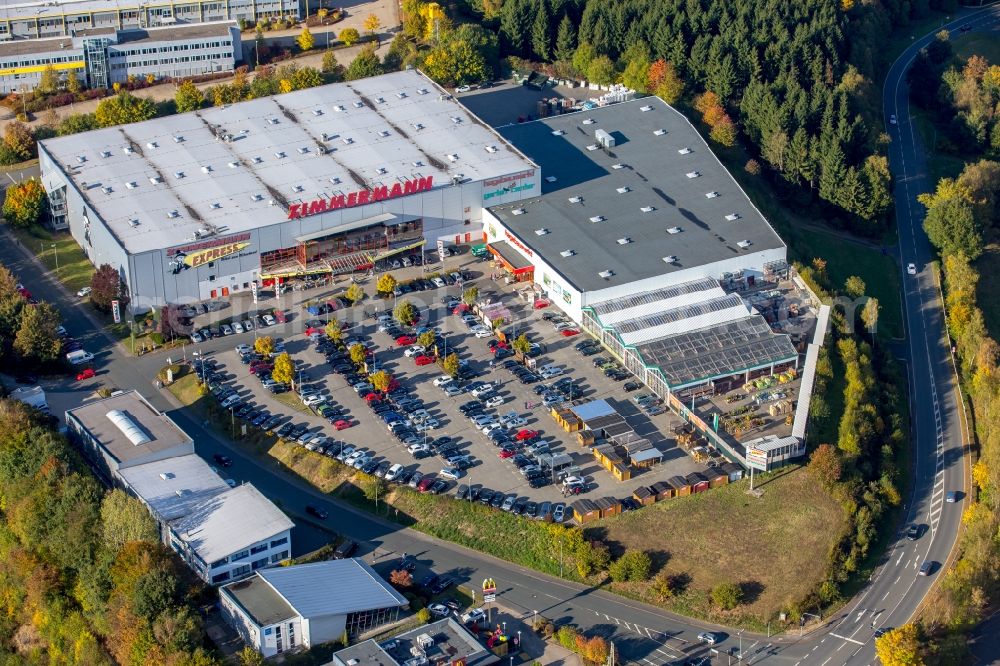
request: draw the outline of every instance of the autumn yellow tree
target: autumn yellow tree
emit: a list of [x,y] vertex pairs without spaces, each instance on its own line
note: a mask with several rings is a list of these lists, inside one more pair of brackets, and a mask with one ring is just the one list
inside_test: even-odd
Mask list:
[[275,360],[273,369],[271,374],[273,379],[278,382],[287,384],[291,383],[294,378],[294,374],[295,370],[293,362],[289,354],[286,352],[279,355]]
[[46,194],[39,180],[33,178],[12,185],[7,188],[2,210],[3,216],[11,225],[19,227],[27,227],[37,222],[45,209]]
[[368,15],[364,21],[364,27],[367,32],[374,36],[382,26],[380,20],[376,14],[373,13]]
[[921,652],[919,627],[913,624],[907,624],[891,630],[875,640],[876,653],[883,666],[921,666],[925,663]]
[[392,374],[384,370],[379,370],[371,375],[369,378],[374,388],[382,392],[386,392],[393,380]]
[[296,42],[302,51],[305,52],[312,50],[315,45],[315,39],[307,27],[304,27],[296,39]]
[[270,336],[264,336],[256,338],[254,345],[254,350],[258,353],[264,356],[269,356],[273,351],[275,346],[273,338]]
[[26,124],[15,120],[7,124],[4,130],[3,141],[7,148],[20,160],[26,160],[35,156],[36,144],[34,137],[30,129]]

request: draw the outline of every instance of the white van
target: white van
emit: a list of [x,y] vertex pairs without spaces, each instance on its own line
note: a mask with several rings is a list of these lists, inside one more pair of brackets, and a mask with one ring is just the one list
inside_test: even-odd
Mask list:
[[68,362],[74,365],[78,365],[92,361],[94,358],[94,354],[81,350],[76,350],[66,354],[66,358]]

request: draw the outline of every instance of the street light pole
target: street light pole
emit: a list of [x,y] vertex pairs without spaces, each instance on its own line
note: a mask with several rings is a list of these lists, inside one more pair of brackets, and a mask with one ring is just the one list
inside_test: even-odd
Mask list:
[[49,245],[54,251],[55,256],[56,270],[57,276],[60,271],[58,257],[58,249],[57,244],[53,243]]

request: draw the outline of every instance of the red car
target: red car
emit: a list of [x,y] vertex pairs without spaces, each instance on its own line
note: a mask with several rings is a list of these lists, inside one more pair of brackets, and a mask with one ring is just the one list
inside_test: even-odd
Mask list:
[[251,374],[255,375],[270,372],[274,369],[272,364],[260,364],[258,365],[252,365],[249,370]]
[[456,315],[460,315],[465,313],[469,311],[470,309],[468,305],[464,303],[461,303],[455,307],[451,312]]
[[416,344],[416,337],[411,335],[404,335],[396,338],[396,344],[399,346],[407,346]]
[[334,420],[333,424],[336,430],[338,431],[346,429],[352,427],[353,424],[349,421],[344,419],[339,419],[335,421]]
[[87,368],[77,374],[76,379],[78,381],[80,381],[92,378],[95,376],[95,371],[91,368]]
[[539,431],[535,430],[527,429],[522,429],[516,434],[515,439],[519,441],[524,441],[531,440],[535,438],[539,435]]
[[377,392],[371,392],[366,395],[364,399],[369,403],[381,401],[381,395]]
[[282,310],[274,310],[274,316],[278,323],[282,323],[283,324],[287,322],[287,318],[286,313]]
[[419,492],[427,492],[434,483],[436,479],[432,476],[428,475],[423,478],[418,484],[417,488]]
[[498,455],[499,459],[506,459],[514,457],[514,451],[510,449],[505,448],[500,451]]
[[508,349],[510,346],[506,343],[495,339],[491,339],[487,344],[489,350],[494,352],[497,348]]
[[533,305],[534,309],[542,309],[550,305],[550,301],[543,299],[536,299]]
[[422,366],[429,365],[434,363],[434,359],[432,357],[425,355],[419,355],[414,358],[416,366]]
[[561,331],[562,336],[567,337],[571,337],[579,334],[579,331],[576,329],[565,329]]

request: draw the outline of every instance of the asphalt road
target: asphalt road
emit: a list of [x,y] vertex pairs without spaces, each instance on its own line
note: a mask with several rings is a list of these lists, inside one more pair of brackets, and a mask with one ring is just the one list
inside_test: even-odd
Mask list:
[[[888,550],[871,583],[832,620],[804,636],[768,637],[713,628],[727,637],[715,648],[721,653],[742,651],[744,663],[807,664],[865,664],[874,662],[873,628],[899,626],[910,619],[940,574],[940,567],[929,577],[917,577],[916,569],[922,561],[946,562],[958,532],[963,503],[944,504],[945,491],[965,488],[966,476],[954,370],[943,322],[940,294],[928,265],[932,254],[921,228],[922,211],[915,196],[929,189],[922,147],[909,119],[905,72],[917,51],[934,38],[931,33],[914,42],[892,67],[885,85],[885,115],[896,114],[900,124],[889,127],[893,139],[889,158],[896,181],[896,198],[909,344],[910,378],[915,446],[915,475],[913,493],[907,504],[907,521],[927,526],[919,541],[910,542],[900,533]],[[417,556],[422,568],[450,574],[474,587],[487,575],[497,580],[504,603],[529,615],[535,612],[558,622],[569,622],[612,639],[622,660],[656,666],[695,656],[712,656],[711,649],[697,643],[697,634],[712,627],[597,590],[559,580],[394,525],[335,502],[274,466],[259,462],[202,427],[153,384],[155,372],[165,360],[161,354],[135,359],[124,355],[50,275],[45,273],[12,242],[0,243],[0,258],[36,295],[60,306],[70,332],[98,355],[99,379],[103,385],[138,389],[158,408],[167,412],[194,438],[198,452],[210,460],[212,452],[226,452],[236,460],[226,474],[252,483],[294,517],[293,547],[298,554],[327,543],[334,529],[362,542],[361,553],[380,568],[388,568],[403,551]],[[944,27],[952,31],[969,22],[977,29],[995,29],[1000,7],[970,13]],[[61,401],[71,405],[82,401],[95,387],[68,387],[64,381],[46,385],[59,392]],[[302,509],[308,502],[326,507],[331,515],[321,530],[303,519]],[[208,351],[233,345],[225,338],[203,345]],[[905,265],[915,262],[919,275],[905,275]],[[717,656],[714,663],[729,663],[730,656]]]

